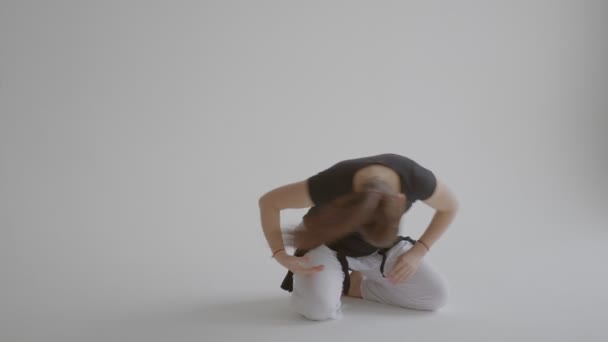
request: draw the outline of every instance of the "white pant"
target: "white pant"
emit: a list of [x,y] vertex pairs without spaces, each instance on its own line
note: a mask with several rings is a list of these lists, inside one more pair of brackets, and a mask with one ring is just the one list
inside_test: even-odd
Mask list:
[[[361,292],[363,299],[406,308],[420,310],[436,310],[445,305],[447,298],[447,287],[445,279],[423,258],[416,272],[408,278],[405,282],[393,285],[388,279],[383,277],[380,271],[382,256],[376,252],[368,256],[355,258],[347,257],[349,268],[354,271],[360,271],[363,276],[361,284]],[[291,298],[291,303],[296,312],[311,320],[319,320],[336,319],[342,317],[341,302],[344,274],[335,252],[323,245],[309,251],[306,255],[311,259],[309,265],[313,266],[321,264],[325,265],[323,271],[307,275],[294,274],[293,292]],[[401,241],[388,251],[384,269],[384,275],[389,273],[396,261],[397,257],[413,246],[409,241]]]

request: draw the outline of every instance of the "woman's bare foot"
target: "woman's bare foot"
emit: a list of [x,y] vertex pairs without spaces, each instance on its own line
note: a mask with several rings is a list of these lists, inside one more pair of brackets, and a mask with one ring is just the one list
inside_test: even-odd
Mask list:
[[350,297],[358,298],[362,298],[360,287],[361,285],[362,277],[361,273],[357,271],[353,271],[350,275],[350,285],[347,296]]

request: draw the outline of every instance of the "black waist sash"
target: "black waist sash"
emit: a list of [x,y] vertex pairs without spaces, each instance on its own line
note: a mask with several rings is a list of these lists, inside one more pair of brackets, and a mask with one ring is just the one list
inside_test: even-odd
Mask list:
[[[348,262],[346,256],[357,257],[370,255],[374,252],[378,252],[382,256],[382,260],[380,268],[380,272],[384,278],[384,269],[388,251],[402,241],[408,241],[414,245],[417,241],[407,236],[399,236],[392,246],[385,248],[375,250],[365,255],[361,255],[356,253],[348,253],[350,252],[338,246],[327,246],[336,252],[336,256],[341,265],[344,276],[343,287],[342,294],[347,295],[350,285],[350,278]],[[281,288],[289,292],[293,292],[293,272],[288,271],[281,284]],[[302,257],[309,251],[307,250],[297,249],[294,254],[295,256]]]

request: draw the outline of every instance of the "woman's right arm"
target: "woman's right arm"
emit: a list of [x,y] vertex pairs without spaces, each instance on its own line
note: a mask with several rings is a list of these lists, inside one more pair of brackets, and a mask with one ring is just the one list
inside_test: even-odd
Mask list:
[[[307,208],[314,205],[310,197],[306,180],[278,187],[266,193],[260,197],[259,202],[262,229],[271,251],[271,253],[284,248],[280,222],[280,211],[283,209],[294,209]],[[284,266],[288,268],[295,273],[303,272],[305,273],[319,271],[323,268],[321,267],[304,268],[297,257],[287,255],[284,250],[276,254],[275,259]]]
[[272,252],[285,247],[282,239],[280,223],[280,210],[291,208],[295,209],[311,207],[313,204],[308,192],[307,181],[305,180],[299,182],[288,184],[274,189],[261,196],[259,200],[259,204],[262,228],[266,239]]

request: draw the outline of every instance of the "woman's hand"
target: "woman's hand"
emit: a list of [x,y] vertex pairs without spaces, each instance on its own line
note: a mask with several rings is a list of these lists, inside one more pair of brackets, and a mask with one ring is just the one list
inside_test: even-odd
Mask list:
[[420,262],[423,257],[413,249],[410,249],[398,257],[396,262],[392,270],[387,274],[387,278],[393,285],[404,282],[412,276],[417,270]]
[[310,274],[322,271],[324,269],[324,265],[319,265],[311,267],[304,265],[310,262],[310,257],[306,256],[300,257],[293,256],[288,254],[283,250],[275,255],[275,260],[295,274]]

